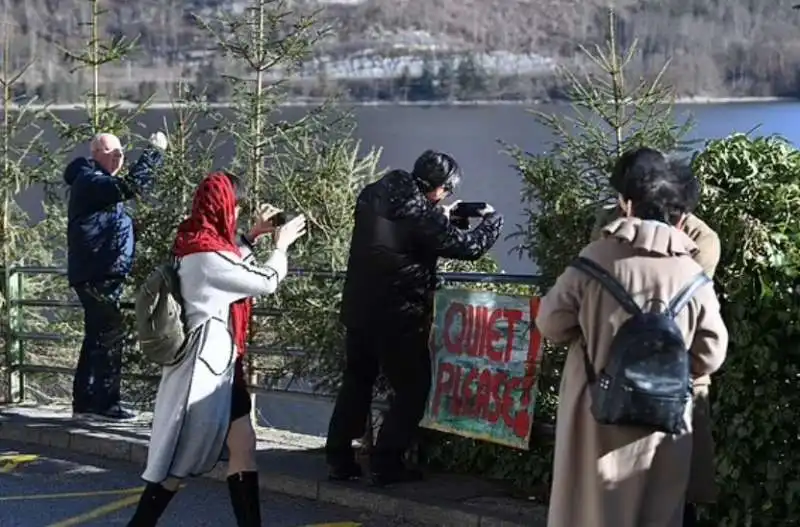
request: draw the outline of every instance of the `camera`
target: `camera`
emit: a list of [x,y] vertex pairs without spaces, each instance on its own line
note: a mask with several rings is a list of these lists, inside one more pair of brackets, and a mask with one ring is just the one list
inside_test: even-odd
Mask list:
[[470,218],[476,218],[481,216],[480,211],[484,209],[487,205],[485,202],[460,202],[450,211],[450,223],[457,228],[464,230],[469,229],[470,226],[469,221]]
[[460,202],[451,210],[450,217],[465,218],[475,218],[481,216],[481,211],[487,207],[487,202]]
[[271,221],[273,227],[280,227],[284,225],[291,220],[297,215],[293,214],[284,212],[280,212],[274,216]]

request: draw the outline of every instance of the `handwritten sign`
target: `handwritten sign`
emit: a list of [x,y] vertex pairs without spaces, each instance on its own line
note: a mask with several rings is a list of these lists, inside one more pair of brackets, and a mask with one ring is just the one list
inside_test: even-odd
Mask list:
[[441,290],[436,293],[434,319],[430,342],[432,361],[432,388],[422,425],[427,428],[528,450],[536,397],[536,378],[540,359],[541,337],[532,324],[538,311],[539,299],[465,290]]

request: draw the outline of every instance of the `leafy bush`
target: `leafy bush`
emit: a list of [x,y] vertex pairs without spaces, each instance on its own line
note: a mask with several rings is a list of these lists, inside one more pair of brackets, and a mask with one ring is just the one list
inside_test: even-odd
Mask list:
[[800,269],[800,152],[779,137],[753,138],[739,134],[724,139],[710,141],[703,152],[695,158],[693,166],[705,185],[699,214],[719,235],[721,242],[721,260],[715,280],[722,306],[723,316],[731,336],[727,360],[720,373],[712,378],[711,396],[715,438],[717,443],[717,473],[721,494],[718,507],[704,513],[708,525],[723,527],[743,526],[762,527],[795,524],[800,512],[798,497],[800,490],[800,439],[796,428],[800,418],[798,384],[800,369],[800,330],[797,315],[800,310],[800,291],[797,287]]

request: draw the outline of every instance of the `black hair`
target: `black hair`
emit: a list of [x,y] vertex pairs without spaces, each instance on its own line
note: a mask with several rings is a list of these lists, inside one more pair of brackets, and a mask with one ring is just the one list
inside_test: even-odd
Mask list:
[[611,179],[611,186],[621,194],[623,199],[630,200],[632,207],[632,215],[641,219],[661,221],[675,226],[683,215],[693,211],[699,202],[700,184],[688,164],[678,161],[670,161],[659,151],[649,148],[640,148],[623,154],[614,168]]
[[245,199],[247,189],[245,184],[239,177],[232,173],[227,171],[223,171],[223,174],[227,177],[231,184],[233,188],[237,204]]
[[452,156],[444,153],[431,150],[427,150],[417,158],[413,166],[412,174],[424,192],[429,192],[443,186],[448,192],[452,192],[460,182],[461,176],[461,171],[459,165]]
[[644,172],[651,170],[655,167],[665,167],[667,163],[666,158],[663,153],[656,149],[645,147],[635,149],[626,151],[618,159],[613,168],[609,181],[612,188],[619,193],[622,193],[627,180],[632,178],[636,178]]

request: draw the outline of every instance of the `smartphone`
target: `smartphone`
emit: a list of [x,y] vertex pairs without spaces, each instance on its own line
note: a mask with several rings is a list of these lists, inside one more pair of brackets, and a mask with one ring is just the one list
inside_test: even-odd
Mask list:
[[284,212],[280,212],[274,216],[271,221],[273,227],[279,227],[284,225],[295,216]]

